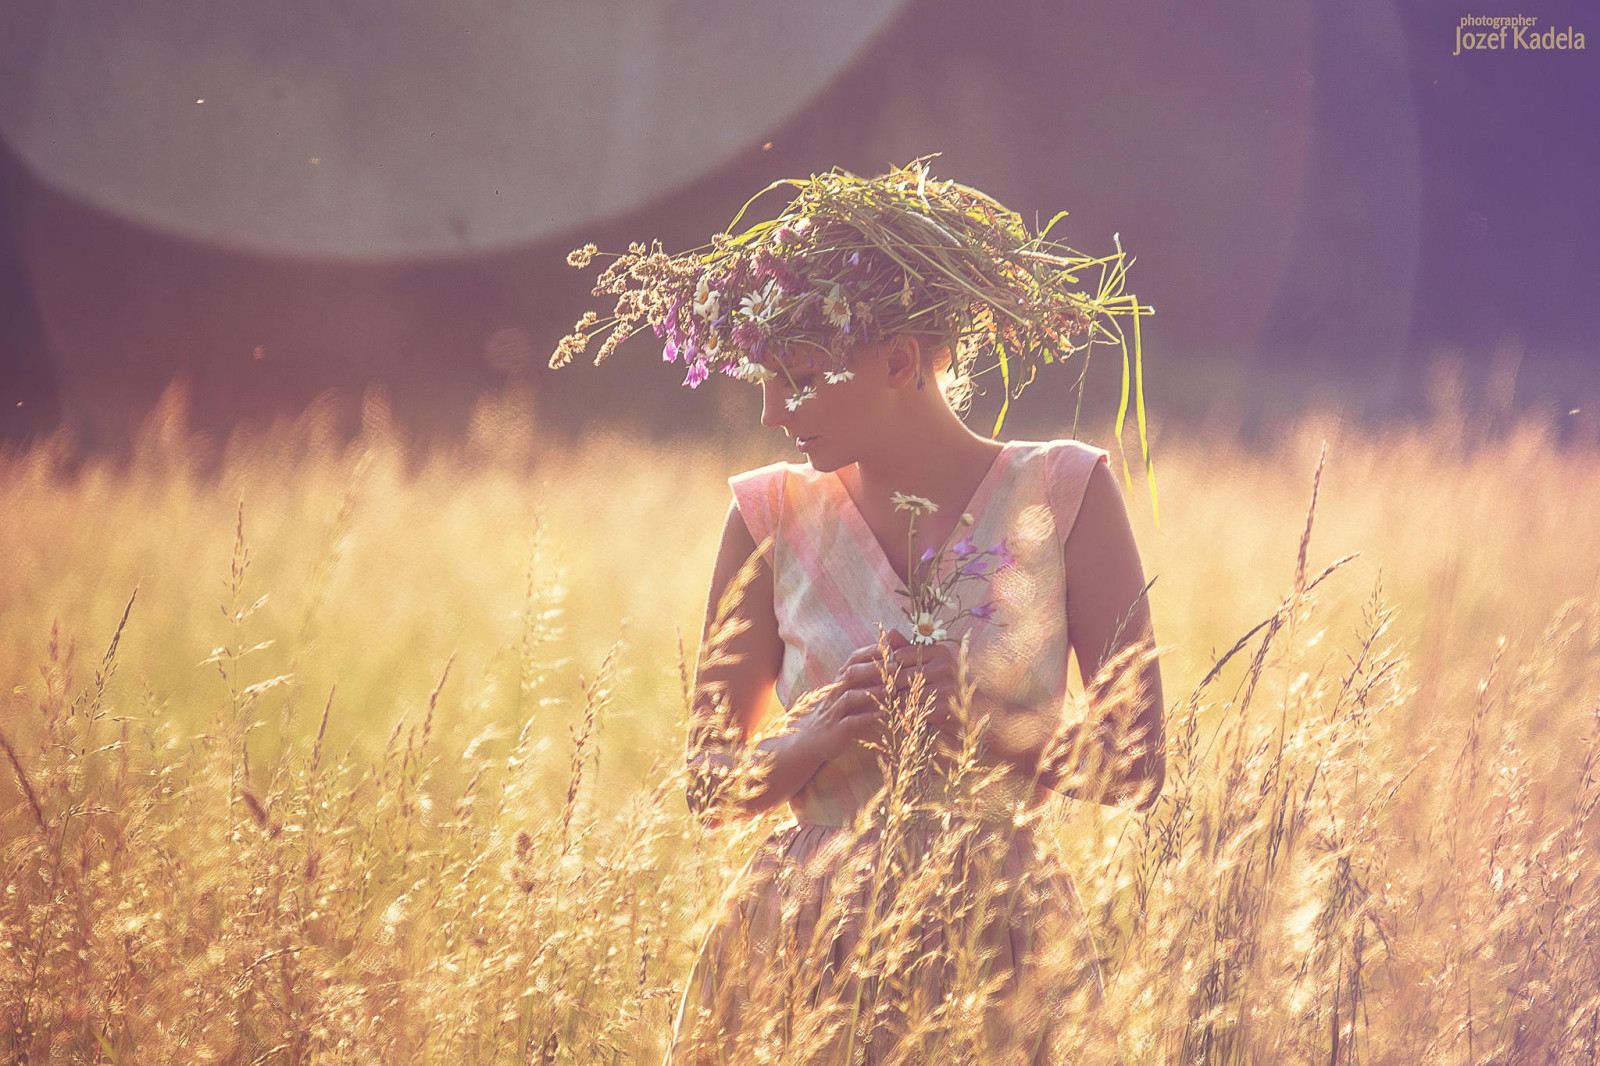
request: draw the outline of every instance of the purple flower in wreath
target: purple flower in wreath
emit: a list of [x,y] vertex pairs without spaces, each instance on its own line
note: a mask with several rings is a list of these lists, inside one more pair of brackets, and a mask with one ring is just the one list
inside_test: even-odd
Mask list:
[[995,613],[995,605],[991,602],[972,609],[970,613],[975,617],[987,621],[992,619]]
[[921,562],[926,563],[931,561],[936,557],[937,553],[933,547],[928,547],[920,558]]
[[748,351],[761,339],[761,330],[755,322],[747,320],[739,323],[732,331],[731,339],[735,346]]
[[759,277],[771,276],[781,265],[779,258],[767,248],[763,248],[757,250],[751,258],[750,264],[755,274]]
[[962,568],[961,573],[968,576],[983,575],[987,570],[988,564],[983,558],[978,558],[968,563]]
[[663,349],[663,360],[670,363],[676,361],[679,349],[677,336],[673,335],[668,337]]
[[786,295],[796,296],[805,292],[808,287],[804,279],[785,265],[781,264],[772,272],[780,287]]
[[689,366],[687,374],[683,384],[696,389],[708,376],[709,372],[704,362],[695,362]]
[[976,546],[970,535],[968,535],[954,545],[952,550],[956,553],[957,557],[964,558],[973,554],[976,550]]

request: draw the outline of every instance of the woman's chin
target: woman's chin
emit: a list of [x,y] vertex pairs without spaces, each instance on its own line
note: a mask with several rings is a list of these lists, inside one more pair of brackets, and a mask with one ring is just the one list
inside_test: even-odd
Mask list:
[[829,451],[825,445],[808,450],[802,454],[803,459],[815,470],[819,472],[832,472],[847,464],[840,463]]

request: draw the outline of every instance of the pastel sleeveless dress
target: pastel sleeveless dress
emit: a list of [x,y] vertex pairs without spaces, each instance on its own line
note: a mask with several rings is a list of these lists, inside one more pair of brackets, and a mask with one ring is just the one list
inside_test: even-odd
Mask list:
[[[858,746],[823,765],[788,803],[792,817],[767,838],[731,885],[719,921],[703,942],[681,1000],[667,1061],[672,1066],[741,1061],[829,1063],[884,1062],[895,1045],[894,1018],[862,1028],[862,990],[851,975],[859,928],[839,919],[842,902],[861,894],[861,864],[849,860],[877,839],[869,819],[857,819],[884,782],[876,753]],[[788,711],[807,693],[830,682],[853,650],[878,642],[878,627],[908,631],[901,582],[838,475],[800,464],[777,463],[729,478],[740,513],[757,544],[770,535],[776,617],[785,652],[775,694]],[[967,638],[969,668],[980,692],[991,690],[1027,707],[1063,708],[1067,687],[1068,652],[1063,551],[1094,464],[1106,462],[1108,453],[1072,440],[1006,442],[965,509],[975,518],[969,534],[980,549],[1004,541],[1016,564],[992,576],[984,597],[996,605],[992,622],[964,617],[949,635]],[[985,1062],[1044,1064],[1061,1026],[1074,1023],[1069,1004],[1097,996],[1099,978],[1072,884],[1061,870],[1038,863],[1031,830],[1016,826],[1012,812],[1049,794],[1009,775],[982,792],[984,825],[962,845],[974,861],[1013,886],[1011,907],[977,935],[992,973],[1003,975],[1006,1010],[983,1019],[993,1050]],[[1071,987],[1055,987],[1035,974],[1040,951],[1065,944],[1084,956]],[[917,928],[932,958],[950,937],[963,934],[954,919],[922,922]],[[820,1048],[805,1041],[832,1018],[834,1036]],[[929,965],[927,981],[951,980]],[[976,884],[951,886],[952,894],[980,889]]]

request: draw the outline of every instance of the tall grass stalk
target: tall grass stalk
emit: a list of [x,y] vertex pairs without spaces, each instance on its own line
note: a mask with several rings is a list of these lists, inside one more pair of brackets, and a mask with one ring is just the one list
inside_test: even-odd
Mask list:
[[[766,458],[598,435],[582,448],[491,446],[497,417],[524,433],[527,420],[489,404],[469,446],[410,449],[376,397],[362,437],[343,447],[319,415],[230,442],[208,463],[169,406],[130,467],[64,466],[61,441],[0,459],[0,551],[11,564],[0,612],[0,1060],[33,1063],[660,1062],[694,953],[727,910],[726,892],[777,818],[704,824],[687,808],[686,717],[694,654],[674,634],[697,626],[726,472]],[[1592,1063],[1600,1043],[1600,455],[1531,418],[1471,438],[1402,427],[1359,438],[1311,415],[1269,458],[1222,440],[1168,441],[1162,531],[1141,528],[1169,691],[1167,786],[1147,813],[1062,800],[995,824],[980,731],[935,774],[917,691],[897,709],[882,803],[843,845],[811,937],[755,958],[729,956],[748,1023],[734,1040],[683,1049],[708,1061],[802,1063],[868,1044],[884,1062],[1205,1063]],[[1051,928],[1038,946],[1043,986],[1008,994],[990,934],[1069,875],[1082,921]],[[1037,862],[1017,878],[997,874],[1009,835],[1025,828],[1040,842]],[[1048,1048],[1017,1046],[1029,1018],[1049,1016]],[[106,648],[85,672],[78,645]]]

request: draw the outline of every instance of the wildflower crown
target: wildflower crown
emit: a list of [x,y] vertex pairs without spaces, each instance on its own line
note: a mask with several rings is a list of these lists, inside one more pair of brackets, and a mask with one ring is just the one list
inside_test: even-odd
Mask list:
[[[994,432],[998,435],[1011,399],[1033,380],[1039,365],[1061,362],[1097,343],[1115,343],[1123,353],[1123,385],[1117,420],[1119,437],[1133,382],[1142,440],[1145,435],[1138,319],[1154,312],[1123,288],[1128,265],[1117,237],[1115,254],[1089,257],[1047,237],[1065,211],[1034,235],[1018,215],[980,191],[930,175],[925,158],[867,180],[842,170],[776,182],[754,196],[708,246],[670,257],[657,241],[633,244],[600,272],[592,293],[617,297],[609,319],[587,311],[551,356],[550,367],[560,368],[585,351],[597,334],[609,330],[594,361],[597,365],[646,324],[664,342],[663,359],[685,363],[684,385],[697,388],[714,370],[749,381],[766,378],[780,354],[804,353],[808,363],[828,366],[831,380],[845,372],[849,349],[906,333],[952,347],[952,371],[961,380],[998,372],[1006,391]],[[745,215],[761,196],[786,186],[799,191],[777,217],[737,230]],[[569,254],[568,264],[585,269],[599,253],[592,243]],[[1099,271],[1093,290],[1080,284],[1080,272]]]

